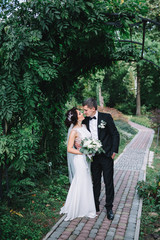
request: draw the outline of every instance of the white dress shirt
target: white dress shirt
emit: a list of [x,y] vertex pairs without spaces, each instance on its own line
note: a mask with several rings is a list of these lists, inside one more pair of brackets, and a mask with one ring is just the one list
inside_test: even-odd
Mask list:
[[96,119],[93,119],[89,121],[89,127],[92,137],[92,138],[97,140],[98,138],[98,129],[97,125],[98,121],[98,111],[96,111],[96,114],[92,117],[94,117],[95,115]]

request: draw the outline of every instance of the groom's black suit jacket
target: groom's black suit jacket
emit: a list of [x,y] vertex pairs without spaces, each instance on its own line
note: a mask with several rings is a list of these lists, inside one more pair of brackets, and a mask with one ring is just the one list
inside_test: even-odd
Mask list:
[[[115,125],[113,119],[111,115],[107,113],[104,113],[98,112],[98,122],[97,120],[98,136],[99,139],[102,143],[104,151],[105,149],[105,154],[107,157],[111,157],[113,153],[118,153],[119,141],[119,134]],[[86,117],[84,121],[83,122],[87,127],[87,128],[90,132],[89,125],[89,117]],[[101,123],[102,120],[106,123],[105,128],[100,128],[98,127]],[[93,121],[95,120],[90,120]]]

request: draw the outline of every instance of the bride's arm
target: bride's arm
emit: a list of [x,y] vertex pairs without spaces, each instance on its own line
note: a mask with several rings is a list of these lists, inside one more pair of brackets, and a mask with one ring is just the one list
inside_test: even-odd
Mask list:
[[74,154],[78,154],[82,155],[82,154],[79,150],[74,148],[73,146],[74,146],[75,139],[77,136],[77,135],[76,131],[71,131],[68,142],[67,149],[68,152]]

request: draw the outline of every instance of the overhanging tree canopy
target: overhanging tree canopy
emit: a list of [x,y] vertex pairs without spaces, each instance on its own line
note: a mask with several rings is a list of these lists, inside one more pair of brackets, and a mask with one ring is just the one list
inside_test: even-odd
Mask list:
[[[18,171],[22,172],[27,171],[29,162],[39,162],[39,156],[41,155],[45,162],[52,161],[55,166],[61,163],[61,150],[59,147],[63,135],[60,131],[62,115],[62,106],[67,99],[67,95],[71,90],[78,77],[96,68],[103,68],[112,64],[113,60],[118,59],[122,57],[123,49],[127,60],[133,57],[129,54],[132,51],[123,47],[119,53],[117,50],[117,33],[122,39],[130,37],[129,25],[137,22],[138,14],[147,15],[146,1],[127,1],[121,4],[124,1],[118,1],[114,0],[110,1],[82,0],[44,0],[33,0],[19,4],[18,1],[9,1],[5,4],[1,6],[0,39],[0,105],[1,129],[4,134],[1,139],[1,172],[3,164],[10,165]],[[132,16],[136,9],[137,15]],[[24,139],[24,135],[26,139],[24,142],[19,139]],[[25,133],[27,128],[28,135]],[[140,56],[135,53],[134,56]],[[120,12],[122,14],[114,14]]]

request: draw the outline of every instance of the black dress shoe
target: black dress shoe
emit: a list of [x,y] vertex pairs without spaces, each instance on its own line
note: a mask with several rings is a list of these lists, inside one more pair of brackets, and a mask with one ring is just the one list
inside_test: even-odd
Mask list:
[[107,210],[107,217],[109,220],[113,220],[114,219],[114,215],[112,209],[111,210]]

